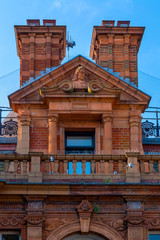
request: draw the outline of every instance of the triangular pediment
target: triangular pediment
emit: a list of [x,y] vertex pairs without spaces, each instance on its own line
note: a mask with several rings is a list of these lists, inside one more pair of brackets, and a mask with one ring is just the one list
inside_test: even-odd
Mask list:
[[23,103],[42,103],[44,98],[50,97],[61,96],[71,95],[73,96],[84,95],[85,97],[94,95],[93,96],[109,97],[116,98],[119,102],[130,103],[128,102],[135,103],[140,102],[143,104],[148,105],[150,98],[149,96],[123,80],[101,67],[89,60],[81,56],[79,56],[58,67],[45,73],[44,75],[39,77],[9,96],[9,98],[12,108],[14,104]]

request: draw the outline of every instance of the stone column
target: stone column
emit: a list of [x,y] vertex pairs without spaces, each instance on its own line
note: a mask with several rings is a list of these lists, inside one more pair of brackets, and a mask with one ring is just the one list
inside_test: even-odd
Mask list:
[[17,153],[24,154],[28,154],[29,150],[29,146],[30,138],[29,134],[30,128],[30,124],[31,120],[29,116],[21,116],[19,119],[20,130],[19,133],[20,131],[20,136],[18,138],[17,149]]
[[128,227],[128,239],[131,240],[144,240],[144,228],[143,223],[144,219],[143,214],[144,210],[143,209],[143,205],[140,199],[136,199],[135,197],[131,197],[130,199],[127,199],[127,210],[126,208],[127,215],[125,220],[126,220]]
[[48,145],[48,154],[57,154],[57,129],[58,115],[56,114],[52,114],[54,115],[50,115],[48,119],[49,126]]
[[20,119],[19,115],[17,118],[18,124],[18,130],[17,143],[16,152],[19,153],[20,153],[21,149],[21,145],[22,135],[22,128],[20,120]]
[[107,113],[102,115],[102,118],[104,126],[104,131],[103,146],[104,152],[102,153],[107,154],[112,154],[112,125],[113,115],[112,111],[111,111]]
[[43,196],[41,200],[38,196],[35,201],[35,196],[32,197],[28,196],[24,196],[28,202],[27,205],[26,212],[27,214],[24,219],[26,221],[27,225],[27,240],[42,240],[42,230],[43,224],[45,220],[45,218],[43,215],[43,200],[44,202]]
[[130,148],[131,152],[139,152],[141,151],[142,153],[142,146],[139,145],[142,145],[142,139],[140,143],[141,123],[141,114],[140,110],[132,109],[130,113],[130,117],[129,121],[130,125]]

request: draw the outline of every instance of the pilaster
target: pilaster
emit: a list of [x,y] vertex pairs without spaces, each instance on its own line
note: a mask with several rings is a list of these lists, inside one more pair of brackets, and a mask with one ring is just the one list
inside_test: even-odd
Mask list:
[[104,135],[103,144],[104,154],[112,154],[112,127],[113,117],[113,113],[114,112],[110,111],[109,112],[102,115],[102,119],[104,126]]
[[23,116],[19,117],[19,121],[20,131],[19,129],[20,136],[18,138],[17,149],[17,153],[24,154],[28,154],[29,150],[29,144],[30,138],[29,134],[30,126],[31,121],[30,116],[25,116],[21,115]]
[[48,154],[57,154],[57,126],[58,118],[58,114],[53,114],[49,113],[48,119],[49,129],[48,144]]

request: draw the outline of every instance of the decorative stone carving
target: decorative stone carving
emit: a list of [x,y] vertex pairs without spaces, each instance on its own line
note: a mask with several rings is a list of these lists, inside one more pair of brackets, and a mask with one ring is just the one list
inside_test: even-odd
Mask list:
[[127,207],[128,209],[132,209],[136,210],[137,209],[141,209],[142,207],[141,202],[127,202]]
[[50,232],[55,230],[59,228],[61,226],[66,225],[64,224],[69,224],[71,221],[71,223],[76,221],[75,219],[71,218],[65,218],[61,219],[51,219],[51,220],[49,219],[45,221],[45,225],[43,229],[43,238],[44,240],[47,239],[48,235],[49,237]]
[[23,204],[20,202],[7,202],[5,203],[0,203],[0,209],[3,210],[7,210],[5,209],[9,210],[7,209],[12,210],[22,210],[23,208]]
[[113,228],[117,231],[118,231],[120,235],[121,235],[123,239],[125,239],[127,232],[127,227],[126,222],[124,218],[115,219],[111,218],[100,218],[102,217],[98,218],[100,217],[96,218],[98,217],[94,218],[93,217],[92,222],[93,222],[97,224],[97,223],[99,224],[103,224],[104,226],[108,225],[109,227]]
[[45,217],[41,216],[35,216],[29,215],[25,217],[24,220],[25,221],[30,224],[33,225],[37,225],[41,224],[45,221]]
[[46,221],[45,225],[44,230],[48,231],[52,231],[58,228],[59,226],[67,224],[73,221],[75,221],[75,219],[71,218],[64,218],[62,219],[54,219],[50,221]]
[[29,116],[22,116],[20,119],[21,125],[24,126],[30,126],[31,120]]
[[116,230],[121,231],[125,229],[126,229],[126,223],[125,219],[121,218],[117,219],[107,218],[93,218],[93,220],[91,221],[97,222],[102,224],[107,225],[115,229]]
[[33,210],[33,211],[42,209],[42,203],[43,205],[42,201],[29,201],[28,204],[28,210]]
[[91,213],[93,212],[93,208],[91,204],[90,204],[88,200],[82,200],[82,201],[78,207],[77,208],[77,212],[78,210],[80,220],[81,232],[83,234],[87,234],[89,231],[90,221]]
[[86,80],[86,72],[84,67],[80,66],[75,70],[75,72],[73,78],[72,77],[73,87],[75,89],[82,89],[84,90],[88,88],[88,84]]
[[128,216],[124,219],[131,224],[136,225],[138,225],[142,223],[145,219],[144,217],[140,216],[136,217],[138,216]]
[[150,224],[154,226],[156,226],[160,225],[160,219],[158,218],[154,218],[150,220]]
[[4,226],[13,225],[11,226],[16,226],[20,223],[21,219],[16,218],[12,217],[14,218],[10,217],[12,218],[2,217],[4,218],[0,218],[0,225]]

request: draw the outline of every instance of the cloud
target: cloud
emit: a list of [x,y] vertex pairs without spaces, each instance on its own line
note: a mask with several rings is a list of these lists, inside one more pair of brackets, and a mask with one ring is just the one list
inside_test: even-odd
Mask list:
[[59,0],[55,0],[51,6],[50,5],[50,10],[56,9],[60,9],[62,5],[61,1]]
[[83,0],[76,1],[70,0],[54,0],[54,1],[50,7],[49,8],[50,11],[55,10],[60,10],[63,14],[72,12],[73,13],[78,16],[80,16],[82,13],[90,10],[91,6]]

